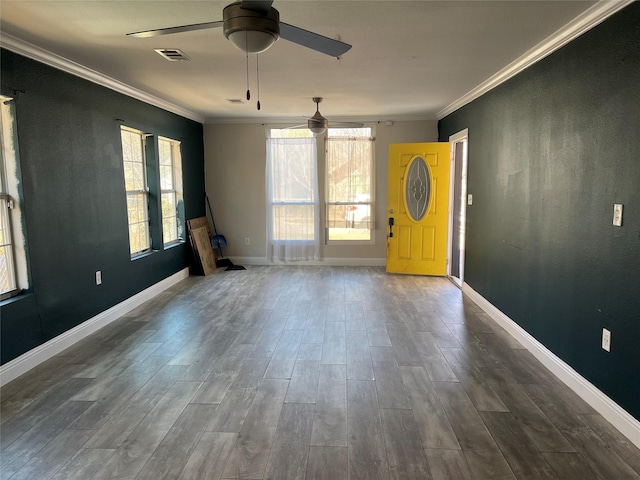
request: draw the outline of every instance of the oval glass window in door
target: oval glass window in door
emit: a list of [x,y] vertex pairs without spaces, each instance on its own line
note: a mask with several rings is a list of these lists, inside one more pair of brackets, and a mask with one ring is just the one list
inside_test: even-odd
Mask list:
[[423,157],[415,157],[408,168],[407,179],[405,185],[405,199],[408,213],[411,219],[417,222],[421,221],[427,213],[431,191],[431,181],[429,169]]

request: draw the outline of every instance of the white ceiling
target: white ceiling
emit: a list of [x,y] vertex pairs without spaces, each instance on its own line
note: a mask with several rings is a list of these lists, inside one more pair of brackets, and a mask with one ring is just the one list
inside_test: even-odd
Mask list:
[[[128,32],[222,19],[222,10],[229,1],[120,1],[2,0],[0,30],[4,36],[3,43],[27,42],[193,113],[192,117],[210,122],[269,121],[276,119],[300,119],[316,111],[311,97],[325,97],[320,109],[329,119],[433,119],[447,107],[584,13],[594,2],[574,1],[379,1],[275,0],[281,21],[352,44],[353,48],[338,60],[281,39],[259,58],[261,112],[256,110],[255,101],[257,97],[255,56],[250,57],[250,82],[252,101],[233,105],[227,99],[244,99],[246,90],[246,56],[225,39],[221,28],[143,39],[124,36]],[[191,57],[191,62],[169,62],[154,52],[154,48],[178,48]]]

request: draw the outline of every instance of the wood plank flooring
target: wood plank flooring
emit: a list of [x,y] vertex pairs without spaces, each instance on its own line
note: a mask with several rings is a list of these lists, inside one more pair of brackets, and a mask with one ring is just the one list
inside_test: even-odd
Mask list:
[[1,388],[0,478],[49,480],[166,479],[189,480],[225,479],[338,480],[374,479],[477,480],[489,479],[640,480],[640,451],[555,377],[445,278],[387,275],[382,268],[269,266],[186,279],[117,321]]

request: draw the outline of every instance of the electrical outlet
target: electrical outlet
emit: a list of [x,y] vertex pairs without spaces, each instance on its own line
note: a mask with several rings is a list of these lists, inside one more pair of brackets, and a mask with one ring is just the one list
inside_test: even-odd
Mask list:
[[603,327],[602,340],[602,347],[605,351],[610,352],[611,342],[611,332]]
[[96,271],[95,274],[95,279],[96,285],[101,285],[102,281],[102,278],[101,271]]
[[618,226],[618,227],[622,226],[622,222],[623,206],[622,204],[614,204],[613,223],[614,226]]
[[467,204],[468,206],[472,206],[473,204],[473,196],[472,194],[468,194],[467,197]]
[[250,237],[245,237],[244,240],[244,245],[248,246],[249,245],[251,244],[250,239]]

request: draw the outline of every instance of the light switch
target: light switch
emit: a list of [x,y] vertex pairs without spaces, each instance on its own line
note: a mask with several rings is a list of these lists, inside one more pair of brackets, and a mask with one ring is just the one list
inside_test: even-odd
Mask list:
[[472,204],[473,206],[473,196],[472,194],[468,194],[467,197],[467,205],[471,206]]
[[622,222],[623,206],[622,204],[614,204],[613,225],[616,226],[622,226]]

